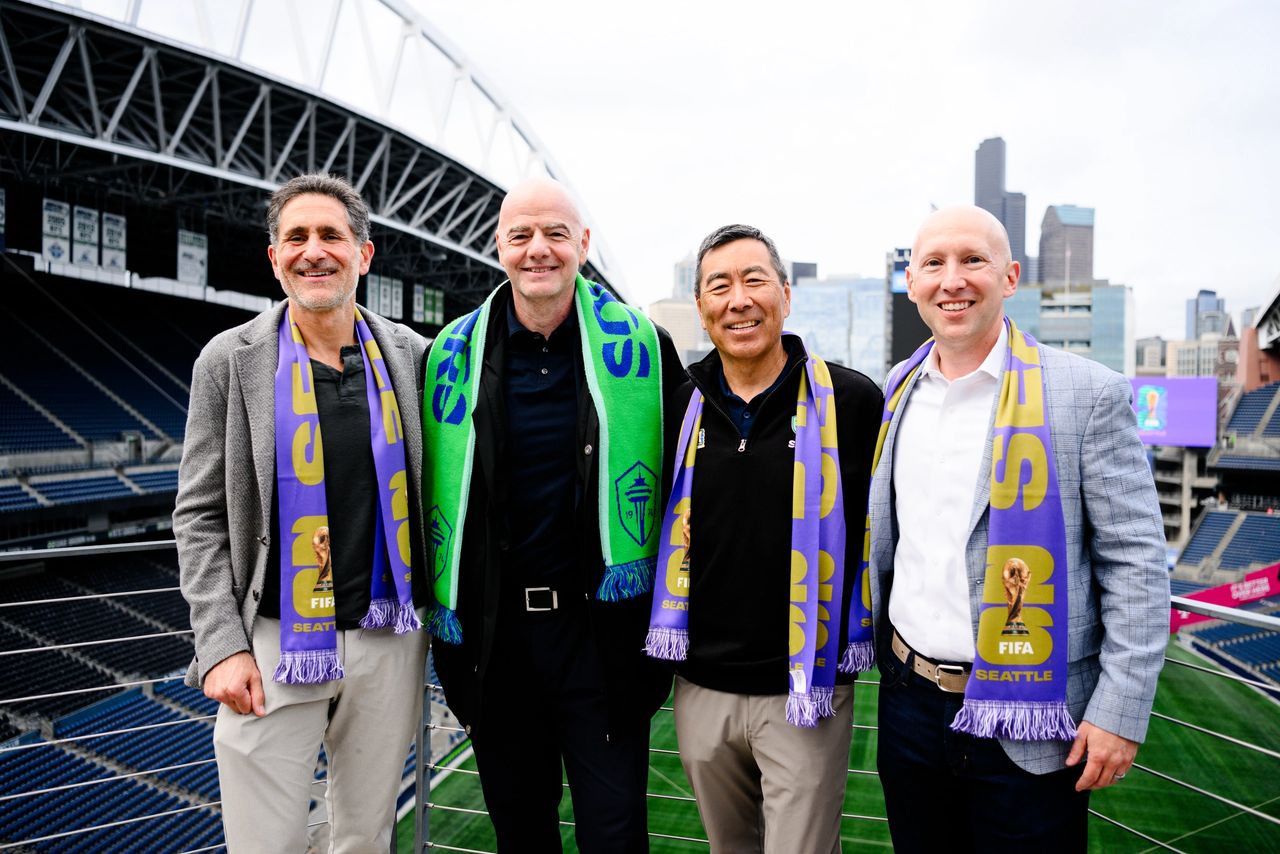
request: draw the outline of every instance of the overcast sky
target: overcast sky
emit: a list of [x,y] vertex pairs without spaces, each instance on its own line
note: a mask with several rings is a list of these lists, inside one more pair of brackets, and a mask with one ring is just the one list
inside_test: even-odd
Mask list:
[[633,5],[567,0],[551,4],[486,0],[413,0],[494,84],[540,137],[586,204],[595,235],[605,238],[633,298],[642,304],[670,294],[673,265],[715,227],[736,220],[756,225],[774,237],[784,257],[818,262],[820,273],[883,274],[885,251],[910,243],[929,206],[973,202],[973,152],[984,137],[1002,136],[1008,145],[1007,188],[1027,194],[1027,253],[1037,255],[1040,221],[1049,203],[1096,207],[1094,276],[1134,287],[1138,335],[1184,336],[1184,302],[1202,287],[1218,290],[1232,313],[1271,301],[1280,282],[1280,4],[1268,2],[918,2],[760,3],[651,0]]

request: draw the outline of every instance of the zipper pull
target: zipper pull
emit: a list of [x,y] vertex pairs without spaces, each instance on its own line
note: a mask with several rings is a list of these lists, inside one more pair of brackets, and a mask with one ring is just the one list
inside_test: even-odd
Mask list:
[[746,448],[747,440],[743,437],[737,450],[740,453],[744,452]]

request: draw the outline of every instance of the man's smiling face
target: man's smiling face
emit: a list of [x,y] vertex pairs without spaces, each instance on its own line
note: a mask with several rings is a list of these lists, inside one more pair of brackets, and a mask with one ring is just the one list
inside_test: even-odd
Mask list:
[[722,359],[746,364],[774,356],[781,350],[782,324],[790,309],[790,285],[779,279],[765,244],[758,240],[746,238],[732,241],[707,252],[701,260],[701,276],[697,304],[703,325]]
[[533,182],[512,191],[503,202],[496,233],[499,259],[512,284],[517,305],[524,303],[558,304],[571,298],[577,274],[587,257],[590,231],[583,227],[576,207],[562,188],[550,182]]
[[373,253],[373,244],[367,241],[362,245],[357,243],[343,204],[331,196],[315,193],[305,193],[289,201],[280,212],[277,242],[267,248],[275,275],[287,295],[296,306],[307,311],[324,311],[336,309],[353,300],[360,275],[367,273]]

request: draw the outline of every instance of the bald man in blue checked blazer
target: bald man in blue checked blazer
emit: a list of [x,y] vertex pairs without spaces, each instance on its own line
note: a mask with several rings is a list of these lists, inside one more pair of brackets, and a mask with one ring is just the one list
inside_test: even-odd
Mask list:
[[[965,595],[970,635],[959,642],[970,650],[977,641],[986,572],[993,459],[992,427],[1007,344],[1003,300],[1015,292],[1019,272],[1002,225],[982,209],[965,207],[935,212],[920,229],[908,274],[909,294],[934,334],[934,351],[905,384],[899,413],[889,422],[869,498],[872,609],[881,675],[879,766],[896,850],[993,850],[1038,839],[1042,850],[1082,850],[1087,843],[1087,792],[1122,780],[1146,731],[1168,634],[1169,594],[1163,527],[1151,471],[1136,430],[1129,382],[1098,363],[1048,347],[1040,346],[1044,400],[1065,525],[1067,573],[1052,575],[1055,594],[1068,596],[1066,704],[1079,733],[1075,741],[1020,741],[969,736],[949,729],[972,675],[973,654],[932,658],[921,651],[948,604],[933,580],[939,563],[950,562],[951,603],[963,622]],[[903,561],[928,555],[952,503],[956,522],[952,548],[907,568]],[[947,447],[964,430],[964,413],[947,409],[963,399],[978,407],[965,447]],[[969,453],[977,476],[950,479],[939,467]],[[928,455],[927,476],[903,480],[913,470],[909,454]],[[922,820],[921,805],[945,805],[946,821]],[[966,398],[985,381],[988,395]]]

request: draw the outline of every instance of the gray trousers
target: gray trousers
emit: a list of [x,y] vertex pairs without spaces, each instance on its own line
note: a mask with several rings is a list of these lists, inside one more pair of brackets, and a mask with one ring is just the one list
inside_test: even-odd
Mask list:
[[[311,799],[325,791],[331,854],[384,854],[389,850],[400,780],[409,747],[421,718],[426,642],[425,632],[397,636],[388,630],[350,630],[338,632],[337,649],[346,674],[343,679],[315,685],[286,685],[270,680],[280,655],[279,620],[259,617],[253,628],[254,657],[263,679],[266,716],[241,715],[224,705],[219,707],[213,735],[221,789],[223,820],[229,854],[275,853],[300,854],[308,849],[307,821]],[[328,757],[328,786],[313,785],[317,756],[322,743]]]
[[699,686],[676,676],[674,712],[681,761],[696,796],[699,813],[714,854],[796,854],[825,854],[840,851],[840,814],[846,789],[853,706],[853,685],[836,686],[834,702],[836,714],[809,730],[785,722],[786,695],[748,695],[720,692]]

